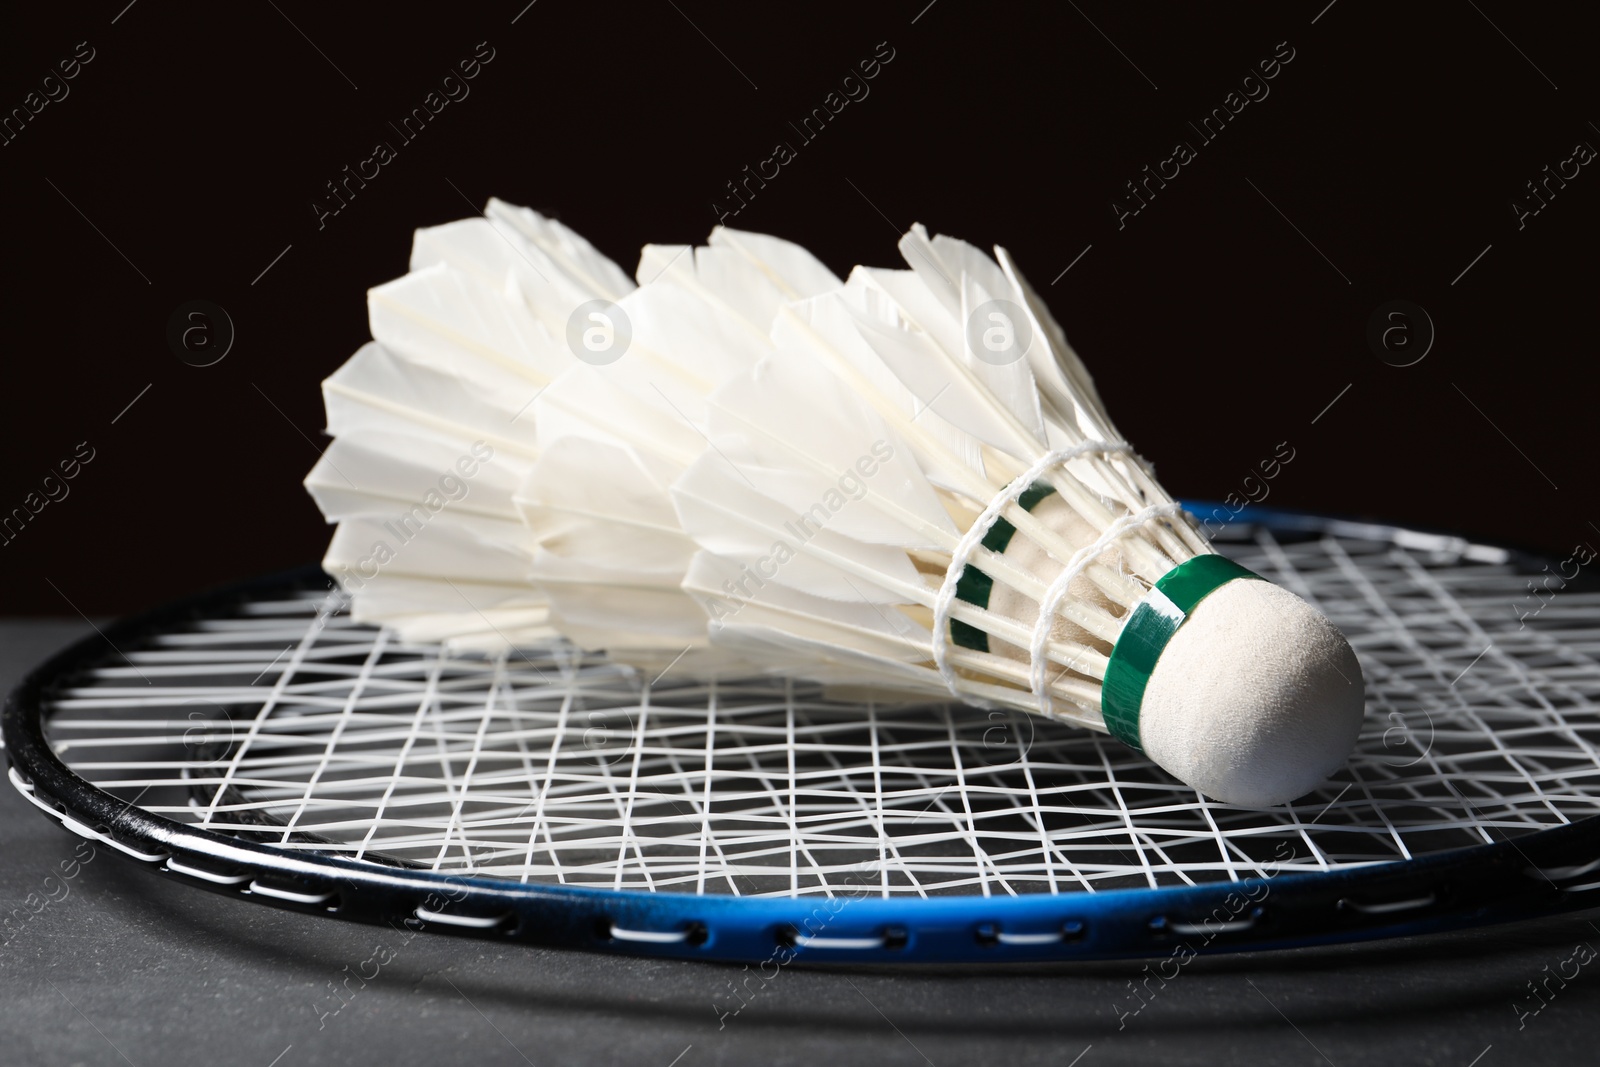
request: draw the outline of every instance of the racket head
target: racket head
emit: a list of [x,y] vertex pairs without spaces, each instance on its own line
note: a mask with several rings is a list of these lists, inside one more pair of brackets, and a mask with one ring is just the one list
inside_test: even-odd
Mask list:
[[[440,779],[517,736],[529,764],[527,800],[547,802],[512,825],[533,830],[523,863],[507,862],[498,820],[476,820],[435,781],[368,773],[390,796],[415,786],[426,804],[455,806],[442,840],[384,824],[383,807],[364,824],[348,817],[353,776],[332,773],[336,720],[298,722],[288,701],[243,724],[171,717],[185,700],[262,705],[261,675],[283,690],[295,674],[265,661],[280,621],[291,616],[307,649],[332,628],[353,640],[323,662],[297,661],[310,687],[354,685],[331,669],[354,657],[411,671],[409,697],[426,696],[427,654],[347,623],[317,567],[238,584],[138,615],[68,648],[34,670],[6,700],[4,730],[12,784],[60,824],[177,881],[298,911],[418,929],[604,951],[755,961],[939,962],[1105,958],[1251,949],[1410,934],[1591,906],[1600,887],[1599,669],[1593,636],[1600,598],[1575,578],[1559,589],[1559,610],[1518,620],[1508,593],[1563,561],[1413,530],[1256,509],[1233,516],[1217,546],[1322,605],[1355,643],[1369,677],[1369,724],[1349,771],[1299,803],[1261,814],[1205,801],[1114,743],[1068,727],[951,706],[875,705],[865,709],[777,680],[649,687],[566,647],[523,656],[565,680],[506,686],[508,660],[462,660],[466,735],[444,727]],[[629,760],[626,794],[662,818],[640,819],[612,862],[560,871],[562,855],[587,857],[606,820],[583,790],[617,779],[610,768]],[[549,724],[578,690],[604,713],[656,714],[615,751],[578,753],[579,770],[552,755],[592,727]],[[421,737],[414,709],[360,711],[367,763]],[[151,670],[223,673],[225,680],[160,698],[153,721],[133,704],[139,662]],[[173,638],[240,626],[223,664],[172,657]],[[698,746],[707,760],[665,776],[677,796],[646,765],[667,766]],[[724,786],[780,771],[787,763],[788,782],[755,790]],[[725,779],[714,773],[718,756],[751,762],[755,770]],[[1039,847],[1029,856],[1010,827],[1030,824],[1025,795]],[[499,778],[485,804],[503,806],[514,776]],[[767,739],[719,748],[717,730]],[[240,694],[237,677],[246,664],[265,668]],[[1458,686],[1481,667],[1476,704]],[[919,739],[935,728],[950,735],[942,749]],[[1513,651],[1480,663],[1497,640]],[[306,753],[326,744],[321,774]],[[540,818],[551,846],[537,860]],[[186,798],[153,804],[150,789]],[[1364,607],[1376,621],[1352,633]],[[884,791],[885,777],[913,784]]]

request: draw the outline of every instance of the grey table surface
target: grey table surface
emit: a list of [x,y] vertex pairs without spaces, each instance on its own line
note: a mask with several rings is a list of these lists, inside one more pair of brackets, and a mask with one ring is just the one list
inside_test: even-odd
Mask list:
[[[1600,946],[1600,914],[1586,913],[1421,939],[1195,959],[1136,1015],[1118,1018],[1141,962],[911,969],[787,968],[763,983],[738,1015],[720,1019],[743,972],[736,966],[614,957],[423,935],[401,945],[392,931],[285,912],[174,885],[101,848],[51,904],[18,926],[0,952],[0,1064],[220,1064],[258,1067],[345,1063],[498,1065],[607,1063],[687,1067],[713,1063],[804,1064],[1042,1064],[1091,1067],[1120,1063],[1427,1064],[1492,1067],[1519,1062],[1600,1062],[1600,977],[1585,969],[1533,1014],[1529,982],[1544,979],[1583,942]],[[87,845],[56,827],[7,787],[0,791],[0,908],[9,913]],[[0,624],[0,681],[7,689],[44,655],[89,631],[82,621],[12,620]],[[345,1002],[331,990],[380,947],[395,958]]]

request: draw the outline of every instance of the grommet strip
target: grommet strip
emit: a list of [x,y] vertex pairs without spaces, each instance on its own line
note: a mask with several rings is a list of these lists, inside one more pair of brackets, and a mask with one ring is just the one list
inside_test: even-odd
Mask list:
[[1054,944],[1064,940],[1064,932],[1060,930],[1040,933],[1008,933],[1004,931],[996,931],[995,940],[1000,944],[1016,946],[1029,946]]
[[258,880],[252,880],[249,886],[250,892],[295,903],[314,905],[325,903],[335,897],[336,893],[330,892],[318,894],[297,892],[262,883]]
[[168,857],[166,864],[166,870],[221,885],[240,885],[251,880],[251,875],[247,874],[235,875],[223,874],[189,866],[174,858]]
[[1167,931],[1178,936],[1214,935],[1247,931],[1255,925],[1256,917],[1251,917],[1214,923],[1184,923],[1172,922],[1167,925]]
[[1339,902],[1340,908],[1348,908],[1365,915],[1380,915],[1417,909],[1434,904],[1437,898],[1436,894],[1430,893],[1423,897],[1397,901],[1368,904],[1363,904],[1348,898],[1342,898]]
[[610,934],[615,939],[634,942],[657,944],[673,944],[687,942],[691,933],[689,929],[654,931],[628,929],[611,923]]
[[795,933],[792,942],[797,946],[805,948],[836,950],[869,950],[887,947],[888,939],[884,936],[860,937],[826,937]]
[[124,844],[109,835],[92,829],[42,800],[36,795],[33,784],[22,778],[14,767],[9,767],[8,778],[19,793],[32,804],[80,836],[109,846],[135,859],[148,863],[162,862],[168,858],[167,853],[145,853]]
[[1540,868],[1531,866],[1524,869],[1524,873],[1530,877],[1549,882],[1556,882],[1579,877],[1600,869],[1600,858],[1580,865],[1544,868]]
[[432,910],[419,906],[414,911],[415,918],[423,921],[469,929],[491,929],[500,925],[509,917],[509,913],[488,917],[459,915]]

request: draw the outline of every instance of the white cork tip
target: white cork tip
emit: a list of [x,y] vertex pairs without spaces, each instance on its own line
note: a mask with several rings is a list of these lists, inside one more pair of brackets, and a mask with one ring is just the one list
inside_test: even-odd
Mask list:
[[1157,764],[1214,800],[1256,807],[1274,806],[1305,795],[1343,766],[1361,730],[1365,706],[1363,676],[1354,652],[1334,624],[1299,597],[1277,585],[1253,579],[1235,579],[1203,599],[1169,641],[1151,675],[1140,709],[1140,740],[1147,755]]

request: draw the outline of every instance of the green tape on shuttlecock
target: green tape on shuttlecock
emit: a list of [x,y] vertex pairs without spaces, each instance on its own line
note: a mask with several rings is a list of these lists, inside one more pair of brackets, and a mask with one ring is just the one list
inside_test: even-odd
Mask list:
[[[968,564],[962,571],[956,586],[956,598],[979,607],[987,607],[993,590],[993,578],[974,565]],[[990,651],[989,636],[983,629],[953,618],[950,623],[951,638],[957,646],[984,652]],[[1015,533],[1015,526],[1004,518],[997,518],[981,542],[984,547],[998,553],[1006,551]],[[1023,510],[1030,513],[1044,500],[1056,491],[1052,486],[1036,482],[1019,496],[1018,503]]]
[[1166,572],[1132,611],[1111,653],[1103,682],[1102,711],[1108,731],[1120,741],[1142,752],[1139,717],[1145,691],[1155,666],[1173,635],[1203,599],[1220,587],[1238,578],[1265,579],[1223,556],[1208,554],[1192,558]]

